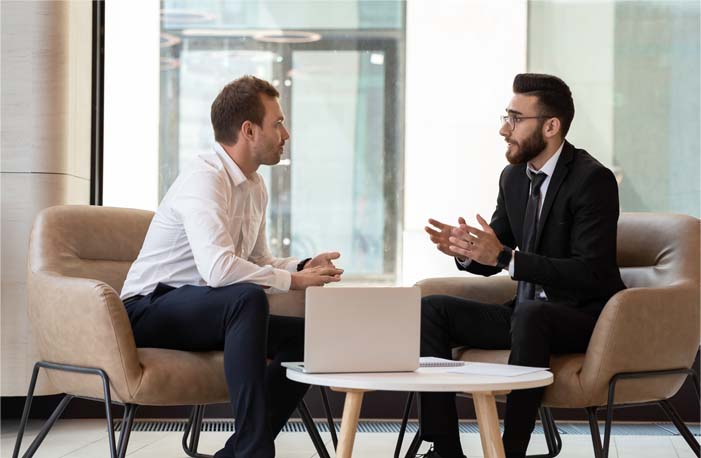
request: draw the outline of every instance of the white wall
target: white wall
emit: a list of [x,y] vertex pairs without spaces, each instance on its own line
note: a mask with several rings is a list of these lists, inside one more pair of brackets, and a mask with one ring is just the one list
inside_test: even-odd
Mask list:
[[[40,210],[53,205],[90,203],[91,40],[92,13],[92,5],[88,2],[22,1],[3,1],[1,5],[2,53],[1,69],[2,75],[2,158],[0,162],[0,193],[2,197],[1,240],[2,255],[0,308],[1,314],[1,344],[0,395],[5,396],[26,395],[34,363],[40,359],[31,334],[32,330],[27,317],[26,273],[29,236],[35,217]],[[47,394],[53,390],[41,373],[35,394]]]
[[411,284],[423,278],[457,274],[453,260],[434,248],[423,229],[430,217],[454,224],[459,215],[476,224],[475,214],[479,213],[489,221],[496,202],[499,174],[506,164],[504,141],[498,134],[500,116],[509,102],[513,77],[526,69],[527,4],[525,0],[502,1],[484,0],[463,1],[457,0],[410,0],[407,5],[407,41],[404,229],[401,284]]

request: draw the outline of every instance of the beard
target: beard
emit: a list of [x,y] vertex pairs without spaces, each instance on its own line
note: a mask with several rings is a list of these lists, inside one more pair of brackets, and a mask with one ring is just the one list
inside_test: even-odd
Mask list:
[[520,142],[508,142],[513,146],[517,148],[516,152],[512,153],[507,149],[506,156],[509,163],[515,165],[526,163],[530,161],[541,153],[547,146],[542,133],[542,122],[529,137]]

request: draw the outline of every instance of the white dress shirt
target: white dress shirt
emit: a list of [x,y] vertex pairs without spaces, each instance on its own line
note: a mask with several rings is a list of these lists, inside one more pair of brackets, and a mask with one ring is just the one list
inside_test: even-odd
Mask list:
[[[555,153],[543,166],[540,170],[535,170],[529,162],[526,168],[526,172],[530,181],[531,176],[537,173],[542,173],[546,174],[546,178],[541,185],[540,190],[540,198],[538,212],[539,217],[542,210],[548,188],[550,182],[560,156],[564,145],[564,140]],[[515,251],[508,266],[509,275],[513,278],[514,276],[514,260],[517,251]],[[538,285],[536,291],[537,297],[545,298],[545,293]],[[469,258],[462,261],[458,259],[459,262],[465,267],[472,261]]]
[[193,163],[179,175],[163,199],[151,223],[138,258],[131,266],[121,293],[122,299],[151,293],[160,282],[174,287],[187,285],[219,287],[242,282],[248,282],[270,287],[266,292],[284,292],[290,290],[291,272],[295,272],[299,260],[295,258],[273,258],[266,241],[266,210],[268,198],[264,182],[259,173],[249,180],[218,142],[212,152],[198,156]]

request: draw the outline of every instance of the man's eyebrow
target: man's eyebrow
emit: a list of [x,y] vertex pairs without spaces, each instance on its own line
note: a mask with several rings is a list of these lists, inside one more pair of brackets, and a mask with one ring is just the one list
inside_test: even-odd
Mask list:
[[509,115],[510,114],[522,115],[522,113],[516,110],[510,109],[507,108],[506,111]]

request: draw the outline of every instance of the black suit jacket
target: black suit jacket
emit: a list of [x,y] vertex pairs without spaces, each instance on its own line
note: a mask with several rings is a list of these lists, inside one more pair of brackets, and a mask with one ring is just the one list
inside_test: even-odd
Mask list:
[[[613,294],[625,288],[616,261],[616,242],[619,211],[618,189],[614,174],[586,152],[565,142],[547,190],[539,221],[534,253],[519,252],[515,254],[514,279],[542,285],[549,301],[564,301],[580,306],[596,303],[604,304]],[[524,220],[530,185],[525,164],[505,166],[500,178],[497,206],[490,223],[501,243],[512,248],[523,246]],[[465,267],[458,263],[460,269],[487,276],[496,274],[500,269],[473,261]]]

